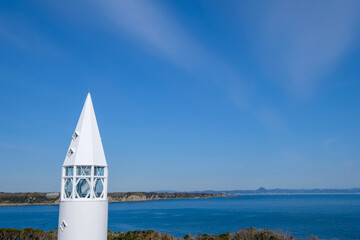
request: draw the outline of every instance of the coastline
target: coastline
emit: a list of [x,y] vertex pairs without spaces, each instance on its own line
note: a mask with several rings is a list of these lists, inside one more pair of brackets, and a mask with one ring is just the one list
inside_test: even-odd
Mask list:
[[[0,207],[13,207],[32,206],[57,206],[59,205],[58,201],[57,203],[18,203],[20,204],[12,203],[0,203]],[[206,199],[217,198],[215,197],[201,197],[203,198],[197,197],[193,197],[195,198],[185,198],[167,199],[161,199],[143,200],[137,200],[119,201],[109,201],[109,204],[115,203],[119,203],[144,202],[158,201],[169,200],[174,200],[193,199]]]
[[[312,192],[314,193],[307,192],[299,193],[301,192],[275,193],[270,192],[254,193],[240,193],[218,192],[214,193],[202,192],[173,192],[175,193],[163,192],[159,193],[155,192],[115,192],[107,194],[109,203],[132,202],[141,202],[162,200],[181,199],[207,199],[221,197],[227,198],[232,197],[261,196],[273,196],[280,195],[278,196],[305,195],[351,195],[359,195],[359,192]],[[19,193],[8,193],[0,192],[0,207],[35,206],[44,206],[59,205],[60,195],[59,193],[41,193],[37,192]]]
[[[307,237],[311,234],[315,234],[324,239],[359,239],[360,232],[356,224],[360,218],[360,195],[347,195],[294,195],[290,196],[282,195],[275,196],[271,195],[237,197],[202,199],[174,199],[174,201],[151,201],[135,203],[115,203],[109,204],[109,231],[129,231],[150,229],[155,231],[166,232],[180,238],[189,233],[193,234],[198,233],[217,234],[229,232],[235,232],[240,228],[255,227],[259,229],[281,230],[291,233],[296,237],[301,239]],[[57,225],[58,206],[25,206],[23,207],[6,207],[0,208],[0,225],[4,228],[22,229],[30,227],[46,231],[53,230]],[[332,219],[344,219],[340,222]]]
[[[222,194],[216,193],[156,193],[134,192],[130,192],[126,193],[109,193],[108,196],[109,203],[130,202],[136,202],[155,201],[160,200],[183,199],[206,199],[218,197],[229,197],[229,194],[220,193]],[[0,207],[10,207],[33,206],[44,206],[59,205],[60,196],[59,193],[0,193]]]

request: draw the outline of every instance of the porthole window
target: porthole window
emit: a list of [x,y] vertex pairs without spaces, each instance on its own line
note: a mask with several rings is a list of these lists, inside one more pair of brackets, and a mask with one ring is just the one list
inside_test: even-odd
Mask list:
[[103,180],[99,178],[98,177],[95,181],[94,190],[95,197],[98,198],[102,197],[103,191]]
[[64,190],[66,199],[67,198],[71,198],[72,194],[73,184],[72,179],[66,179],[65,182],[65,188]]
[[89,197],[90,187],[90,183],[89,179],[85,178],[81,178],[78,182],[76,186],[76,191],[79,197],[82,198],[87,198]]

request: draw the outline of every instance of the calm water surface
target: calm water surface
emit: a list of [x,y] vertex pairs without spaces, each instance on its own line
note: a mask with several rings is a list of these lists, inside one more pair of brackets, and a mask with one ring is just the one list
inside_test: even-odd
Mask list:
[[[360,195],[257,195],[238,198],[199,199],[179,200],[166,200],[149,202],[127,203],[109,203],[109,230],[114,231],[146,230],[150,229],[169,233],[181,238],[186,234],[204,233],[215,234],[230,232],[234,232],[241,228],[266,228],[290,233],[299,238],[308,237],[313,234],[321,238],[332,239],[360,239]],[[21,229],[27,227],[38,228],[46,230],[51,230],[57,227],[58,206],[26,206],[24,207],[0,207],[0,228],[16,228]]]

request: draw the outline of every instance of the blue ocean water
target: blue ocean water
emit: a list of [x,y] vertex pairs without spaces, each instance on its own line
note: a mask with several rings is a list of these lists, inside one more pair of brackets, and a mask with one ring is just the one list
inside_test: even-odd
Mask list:
[[[243,197],[229,198],[201,199],[171,200],[154,201],[150,202],[116,203],[109,204],[109,230],[114,231],[146,230],[150,229],[162,232],[166,232],[178,237],[182,237],[186,234],[204,233],[217,234],[228,232],[234,232],[242,228],[266,228],[290,233],[299,238],[309,237],[313,234],[320,238],[331,239],[360,239],[360,195],[252,195]],[[0,207],[0,228],[16,228],[21,229],[27,227],[38,228],[46,230],[51,230],[57,228],[58,214],[58,206],[25,206],[23,207]]]

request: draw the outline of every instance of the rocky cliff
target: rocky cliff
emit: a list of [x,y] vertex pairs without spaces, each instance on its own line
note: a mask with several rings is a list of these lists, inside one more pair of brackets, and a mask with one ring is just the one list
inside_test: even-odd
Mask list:
[[220,194],[198,193],[158,193],[152,192],[148,193],[142,192],[130,192],[128,193],[110,193],[108,194],[109,202],[122,202],[143,201],[163,200],[168,199],[180,199],[201,198],[226,197],[229,195],[225,194],[222,193]]

